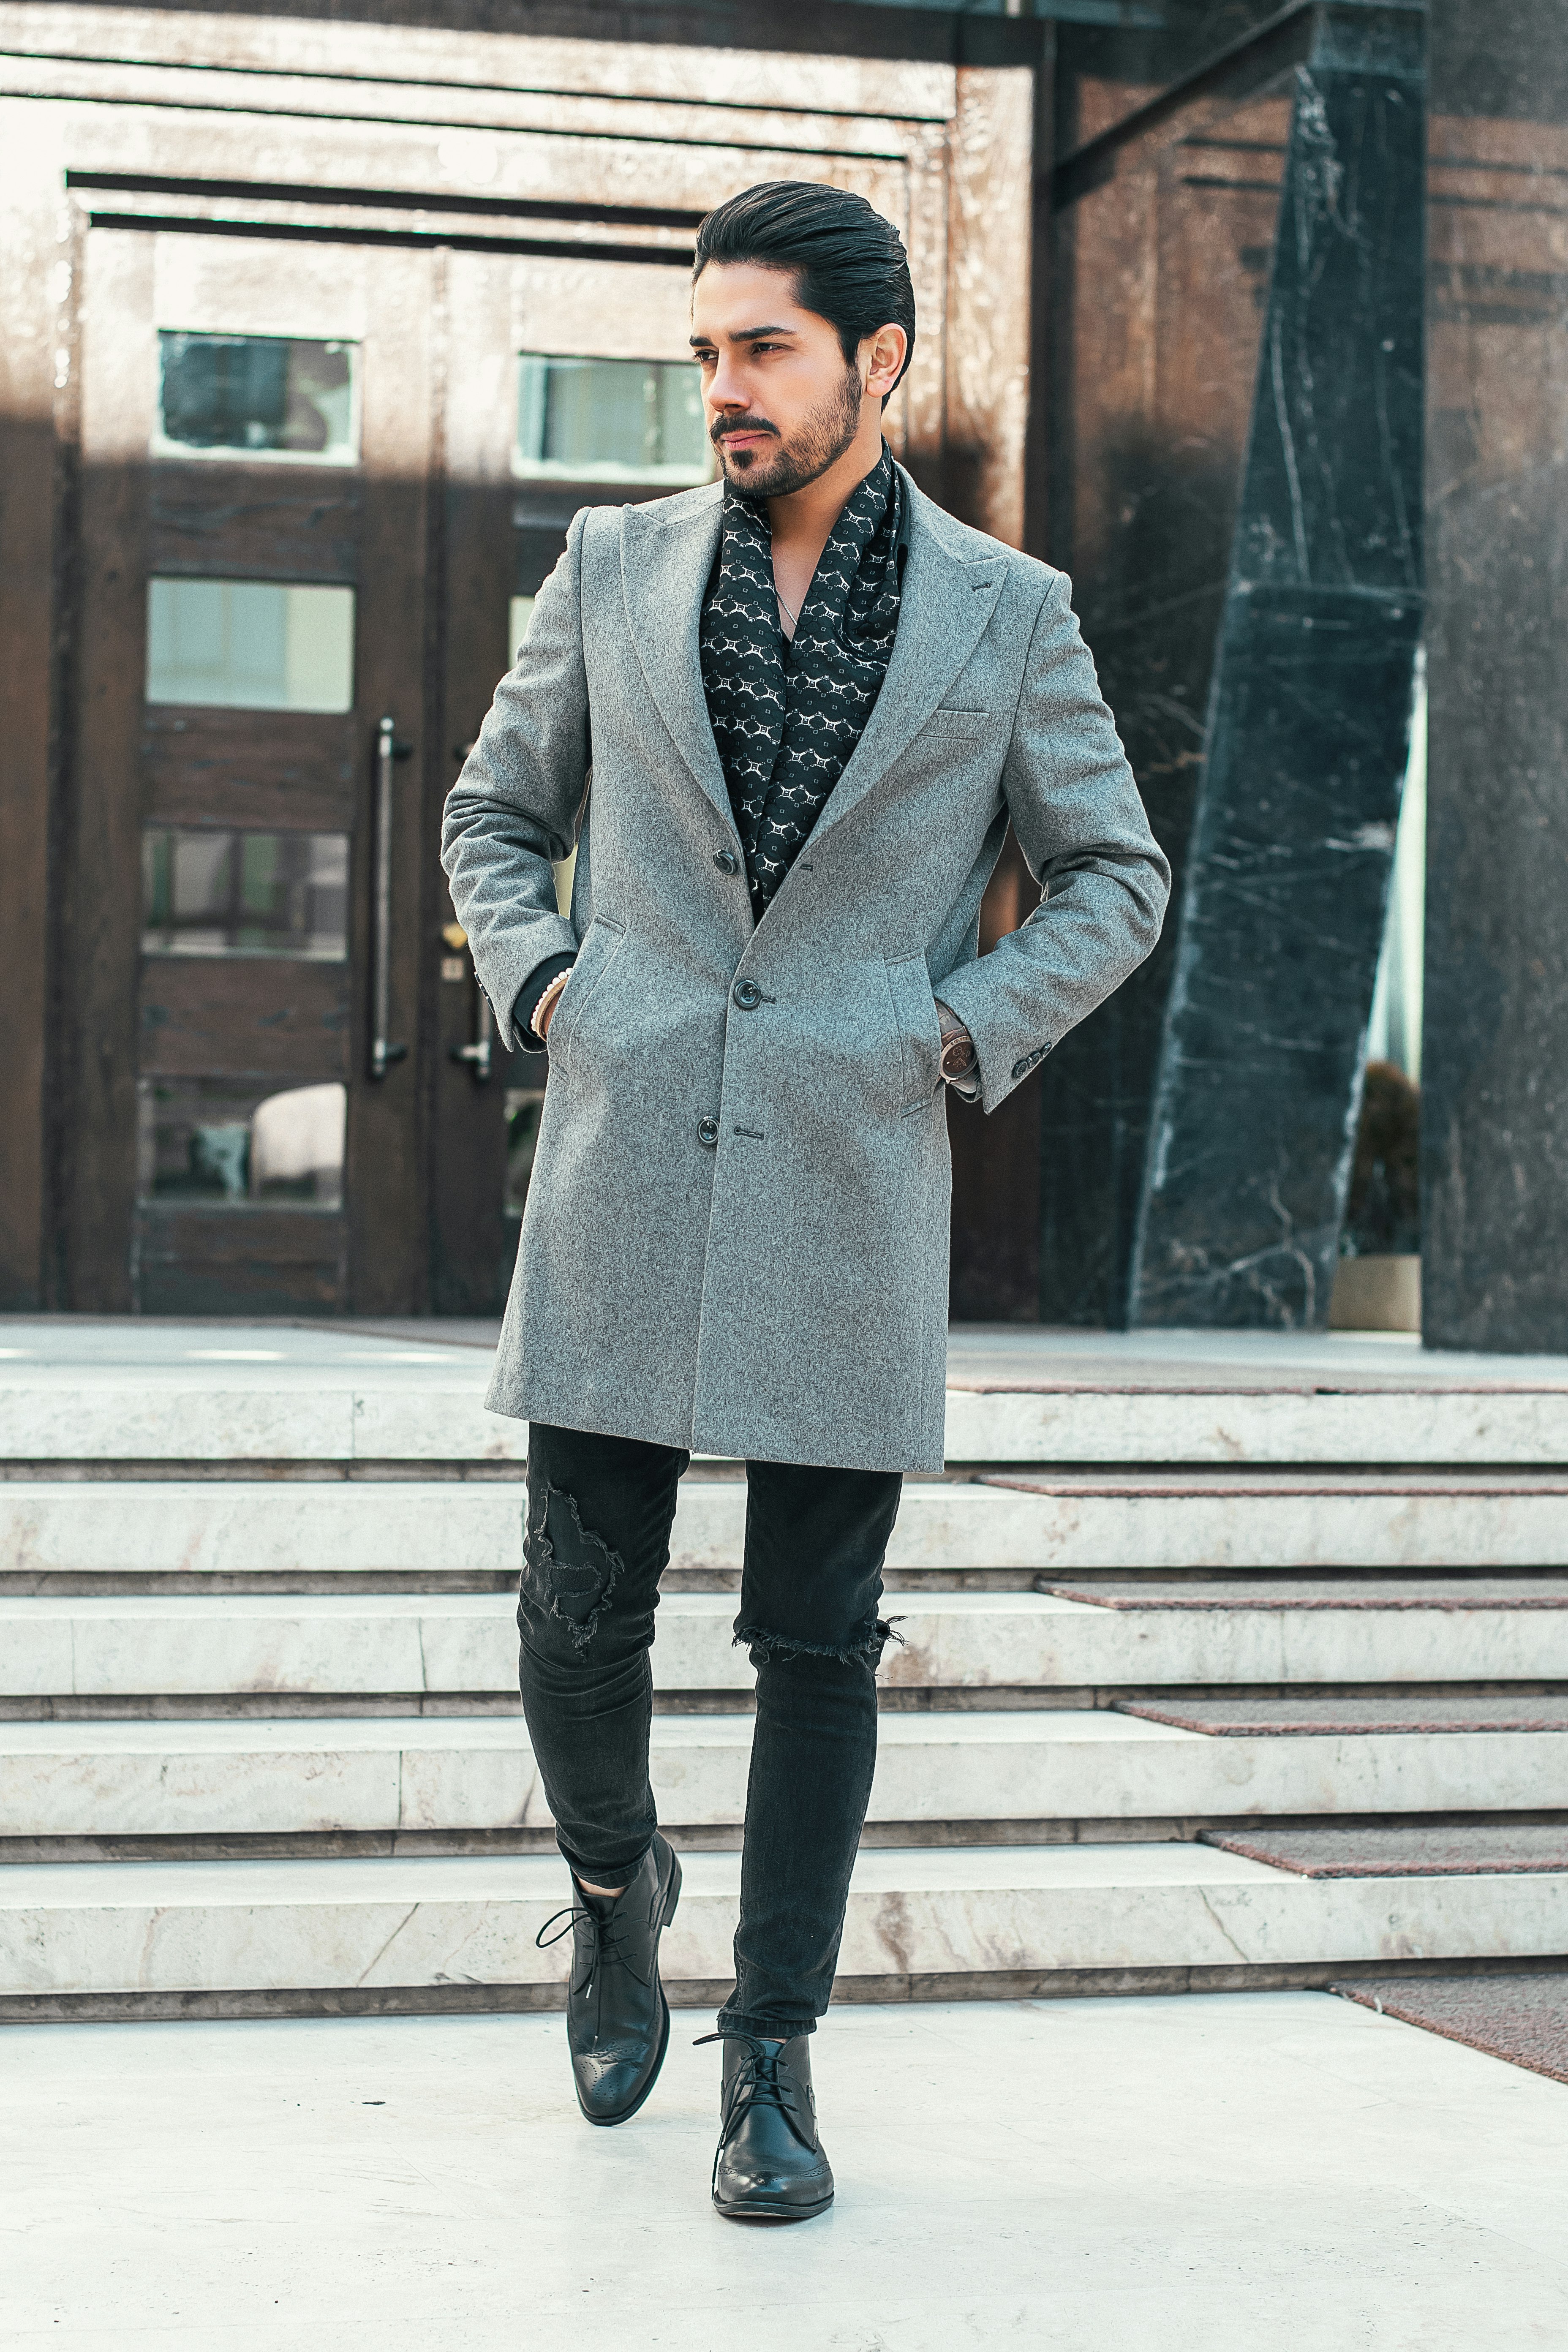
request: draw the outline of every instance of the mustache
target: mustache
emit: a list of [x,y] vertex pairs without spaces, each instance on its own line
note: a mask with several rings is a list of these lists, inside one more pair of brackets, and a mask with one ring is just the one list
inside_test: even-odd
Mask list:
[[743,433],[770,435],[779,438],[778,428],[765,418],[749,417],[718,419],[710,429],[710,438],[716,446],[731,435]]

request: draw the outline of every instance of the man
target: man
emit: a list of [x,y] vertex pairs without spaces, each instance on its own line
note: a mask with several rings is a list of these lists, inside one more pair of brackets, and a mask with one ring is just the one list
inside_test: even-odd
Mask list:
[[[657,1954],[680,1891],[680,1864],[658,1829],[647,1772],[653,1617],[679,1480],[692,1450],[746,1461],[749,1490],[738,1639],[758,1675],[732,1993],[717,2020],[724,2068],[713,2202],[730,2219],[804,2220],[832,2201],[833,2179],[817,2134],[808,2040],[827,2004],[876,1755],[880,1572],[905,1471],[942,1467],[950,1171],[944,1095],[952,1085],[991,1110],[1151,950],[1169,884],[1059,574],[954,521],[919,492],[882,443],[881,417],[915,340],[913,291],[898,233],[857,195],[809,184],[754,187],[710,214],[698,236],[690,337],[723,482],[647,504],[581,511],[447,807],[443,862],[504,1043],[547,1044],[552,1066],[489,1406],[531,1420],[520,1676],[529,1731],[574,1887],[568,2040],[583,2113],[606,2126],[635,2115],[657,2078],[669,2030]],[[978,909],[1010,818],[1045,898],[1022,929],[978,958]],[[551,868],[579,845],[570,919],[557,914]]]

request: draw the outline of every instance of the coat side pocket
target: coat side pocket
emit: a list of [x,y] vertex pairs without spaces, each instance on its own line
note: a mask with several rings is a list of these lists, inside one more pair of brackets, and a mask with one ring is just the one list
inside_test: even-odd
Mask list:
[[901,1049],[900,1111],[914,1111],[928,1106],[941,1084],[941,1026],[924,954],[886,962]]
[[547,1046],[552,1055],[574,1034],[583,1010],[608,970],[624,940],[625,927],[597,914],[591,922],[552,1018]]

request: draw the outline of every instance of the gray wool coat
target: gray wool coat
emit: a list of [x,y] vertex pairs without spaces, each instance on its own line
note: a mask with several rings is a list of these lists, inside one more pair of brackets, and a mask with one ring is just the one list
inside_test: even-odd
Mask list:
[[[442,854],[455,904],[506,1045],[519,991],[545,959],[579,950],[549,1031],[551,1074],[489,1404],[500,1412],[728,1456],[890,1470],[942,1465],[951,1168],[935,993],[968,1025],[989,1112],[1148,954],[1159,932],[1170,881],[1069,604],[1067,578],[948,517],[904,476],[912,509],[898,634],[880,698],[826,809],[760,922],[755,921],[699,667],[699,614],[721,531],[720,484],[644,504],[581,511],[447,806]],[[977,914],[1010,818],[1045,898],[1021,929],[979,958]],[[551,867],[579,847],[570,919],[558,914]]]

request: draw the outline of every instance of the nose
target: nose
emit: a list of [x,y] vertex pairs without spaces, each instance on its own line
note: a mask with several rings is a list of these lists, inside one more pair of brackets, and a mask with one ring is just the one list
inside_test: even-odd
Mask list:
[[721,413],[743,412],[748,405],[749,394],[740,381],[734,359],[721,350],[706,391],[706,399],[710,409]]

